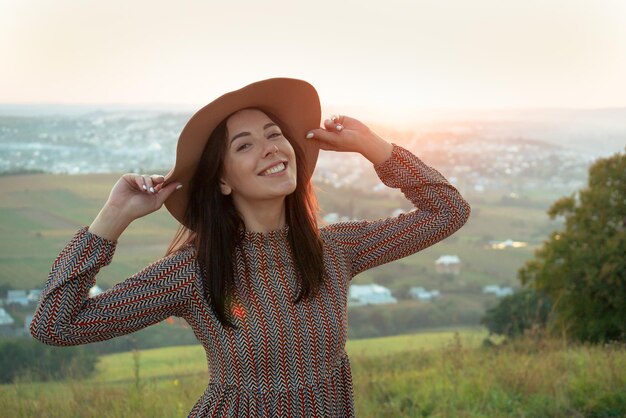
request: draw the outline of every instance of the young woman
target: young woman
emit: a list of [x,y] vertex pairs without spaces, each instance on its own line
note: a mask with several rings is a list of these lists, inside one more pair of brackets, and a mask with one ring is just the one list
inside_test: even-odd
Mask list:
[[[347,116],[333,116],[320,128],[320,101],[314,88],[304,81],[285,78],[263,80],[226,94],[199,110],[185,126],[178,142],[175,166],[166,177],[124,174],[114,186],[106,203],[90,227],[81,227],[54,262],[30,329],[33,336],[46,344],[66,346],[100,341],[133,332],[174,315],[186,319],[205,349],[210,372],[209,385],[188,416],[353,417],[354,411],[350,364],[345,349],[347,334],[347,293],[351,278],[365,270],[408,256],[451,235],[468,220],[470,206],[443,176],[404,148],[384,140],[359,121]],[[384,185],[400,189],[417,209],[393,218],[342,222],[317,228],[317,207],[310,180],[319,149],[341,152],[358,152],[369,160]],[[181,225],[166,256],[96,297],[87,296],[101,267],[110,264],[119,236],[132,221],[158,209],[164,204]]]

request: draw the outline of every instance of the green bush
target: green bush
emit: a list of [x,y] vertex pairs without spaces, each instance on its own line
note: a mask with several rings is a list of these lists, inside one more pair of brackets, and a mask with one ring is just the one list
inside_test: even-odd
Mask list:
[[428,302],[403,301],[397,304],[358,306],[349,308],[349,321],[348,338],[368,338],[397,335],[414,332],[430,328],[453,326],[477,326],[483,313],[483,307],[466,303],[456,299],[452,299],[445,299]]
[[486,326],[491,334],[496,334],[511,337],[522,336],[525,330],[537,327],[541,328],[545,327],[552,304],[547,296],[540,294],[532,289],[524,289],[511,295],[504,297],[499,304],[492,308],[488,309],[486,313],[481,320],[481,324]]
[[10,383],[21,377],[27,376],[32,380],[42,381],[63,379],[67,377],[82,378],[89,376],[95,369],[98,358],[97,354],[85,346],[65,347],[55,347],[46,345],[32,339],[20,338],[0,340],[0,383]]

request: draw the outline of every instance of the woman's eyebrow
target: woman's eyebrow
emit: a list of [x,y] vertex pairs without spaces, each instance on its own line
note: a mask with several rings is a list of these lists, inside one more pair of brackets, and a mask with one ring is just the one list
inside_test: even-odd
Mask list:
[[[250,132],[240,132],[231,139],[231,144],[236,139],[243,136],[250,135]],[[277,126],[275,123],[271,122],[264,125],[263,130],[264,130],[272,126]]]

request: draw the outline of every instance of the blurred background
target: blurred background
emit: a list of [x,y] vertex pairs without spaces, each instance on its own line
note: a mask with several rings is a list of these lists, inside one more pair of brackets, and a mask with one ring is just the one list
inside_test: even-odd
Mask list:
[[[406,147],[445,176],[471,204],[472,216],[459,232],[422,252],[357,275],[350,290],[348,350],[353,366],[357,416],[622,416],[626,414],[625,293],[626,162],[626,3],[622,1],[417,0],[288,2],[283,0],[214,2],[208,1],[16,1],[0,0],[0,357],[0,409],[20,412],[16,416],[183,416],[204,389],[208,375],[202,349],[186,323],[177,317],[116,340],[70,348],[48,347],[32,339],[27,328],[53,261],[79,228],[91,224],[118,178],[125,172],[166,174],[174,163],[177,137],[193,112],[224,93],[268,77],[294,77],[309,81],[320,94],[323,119],[338,112],[361,120],[385,139]],[[413,208],[400,191],[383,186],[368,161],[360,155],[322,151],[313,179],[321,208],[320,223],[391,217]],[[133,223],[119,240],[113,263],[100,271],[92,295],[107,289],[162,257],[178,225],[165,208]]]

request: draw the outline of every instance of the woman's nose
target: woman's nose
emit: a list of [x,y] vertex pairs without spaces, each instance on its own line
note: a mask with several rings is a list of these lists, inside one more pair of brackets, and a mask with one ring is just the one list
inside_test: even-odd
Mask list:
[[273,154],[277,154],[279,150],[276,144],[272,144],[266,148],[265,157],[271,156]]

